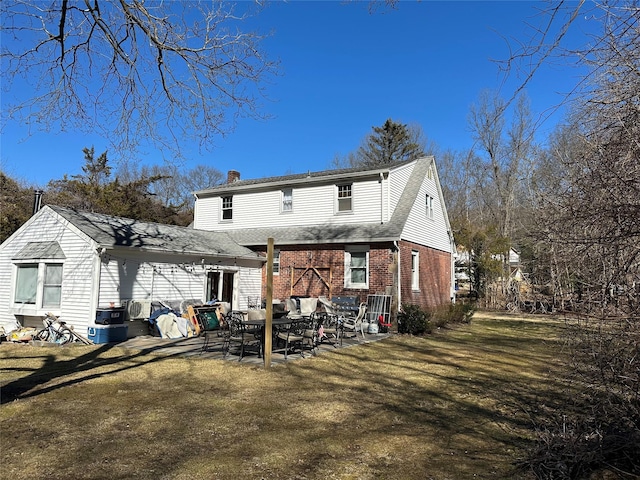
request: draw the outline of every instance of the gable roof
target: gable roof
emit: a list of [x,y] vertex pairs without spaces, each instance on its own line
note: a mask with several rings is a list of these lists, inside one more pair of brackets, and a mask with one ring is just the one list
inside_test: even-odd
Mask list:
[[[282,177],[275,177],[253,181],[238,186],[242,189],[247,185],[254,186],[258,184],[278,188],[281,183],[291,184],[291,180],[303,178],[304,182],[314,182],[335,181],[342,178],[354,179],[354,174],[362,176],[378,175],[415,162],[415,166],[408,180],[390,220],[385,223],[363,223],[293,227],[273,227],[240,229],[228,231],[229,235],[239,244],[247,246],[255,246],[266,245],[266,238],[274,238],[275,243],[284,244],[352,243],[382,242],[399,240],[421,186],[434,160],[433,155],[376,169],[366,168],[324,171],[302,176],[297,175]],[[235,191],[240,181],[227,185],[225,191]],[[220,191],[219,186],[199,193],[216,193]]]
[[161,253],[207,256],[244,258],[249,259],[263,259],[259,255],[233,241],[227,233],[198,230],[186,227],[138,221],[137,220],[94,213],[78,211],[60,206],[48,205],[41,210],[50,209],[71,224],[101,247],[109,249],[118,248],[129,248]]

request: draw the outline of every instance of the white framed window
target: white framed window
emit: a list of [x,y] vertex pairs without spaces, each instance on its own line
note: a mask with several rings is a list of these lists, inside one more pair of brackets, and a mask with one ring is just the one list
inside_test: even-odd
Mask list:
[[434,198],[427,194],[426,197],[426,214],[427,218],[432,219],[434,218],[434,208],[433,204],[434,202]]
[[280,250],[278,250],[274,249],[273,254],[273,275],[279,275],[280,271]]
[[419,256],[419,251],[412,251],[411,260],[411,287],[413,291],[420,291],[419,280],[420,273],[419,270],[419,263],[420,265]]
[[37,296],[38,274],[38,264],[26,264],[17,266],[16,281],[15,288],[14,303],[21,304],[30,304],[35,305]]
[[369,288],[369,246],[352,246],[345,248],[345,265],[344,284],[345,288],[365,289]]
[[291,212],[293,209],[293,207],[292,188],[286,188],[281,191],[282,193],[282,212]]
[[61,305],[63,269],[62,263],[49,263],[42,262],[34,263],[16,264],[16,271],[14,297],[14,305],[30,305],[36,308],[57,308]]
[[232,220],[233,216],[233,196],[225,196],[221,197],[221,201],[222,219],[225,220]]
[[337,212],[352,212],[352,184],[347,184],[337,185]]
[[59,307],[61,302],[62,280],[62,264],[45,264],[44,268],[43,297],[42,303],[43,307]]

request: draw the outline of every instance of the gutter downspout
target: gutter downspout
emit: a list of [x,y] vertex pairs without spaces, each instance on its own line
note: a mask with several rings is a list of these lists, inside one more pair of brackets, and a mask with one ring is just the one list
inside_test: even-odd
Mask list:
[[395,249],[397,261],[395,274],[396,274],[395,282],[396,284],[396,294],[397,304],[395,309],[392,309],[392,316],[395,316],[394,321],[397,321],[397,313],[399,312],[401,304],[401,281],[400,283],[401,275],[400,277],[401,272],[400,251],[398,241],[394,239],[393,244]]
[[384,198],[384,182],[383,184],[384,177],[382,172],[379,173],[380,181],[380,187],[381,185],[380,194],[381,205],[380,214],[380,224],[384,224],[384,203],[385,205]]

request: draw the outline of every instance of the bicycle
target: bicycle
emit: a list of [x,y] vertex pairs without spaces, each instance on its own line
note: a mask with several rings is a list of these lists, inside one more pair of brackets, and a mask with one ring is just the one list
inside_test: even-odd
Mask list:
[[50,312],[45,314],[43,321],[44,328],[38,331],[35,336],[39,340],[63,345],[72,342],[75,336],[71,329],[67,327],[65,321],[60,321],[60,319]]

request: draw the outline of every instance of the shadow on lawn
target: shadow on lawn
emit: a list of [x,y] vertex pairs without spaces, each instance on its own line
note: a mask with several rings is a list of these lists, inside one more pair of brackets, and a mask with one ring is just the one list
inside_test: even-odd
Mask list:
[[[15,400],[33,397],[108,374],[129,370],[147,364],[152,363],[172,357],[180,357],[179,353],[169,354],[158,356],[149,354],[154,352],[156,348],[149,348],[117,356],[101,358],[103,354],[117,346],[117,344],[105,344],[82,355],[65,360],[61,360],[59,356],[51,354],[46,355],[42,366],[34,370],[28,375],[10,382],[0,388],[0,404],[4,404]],[[104,372],[94,373],[76,378],[77,374],[117,364],[117,368]],[[55,383],[51,385],[35,389],[40,385],[44,385],[57,379],[62,379],[67,376],[74,376],[66,380]]]
[[[442,337],[432,336],[405,341],[392,339],[359,349],[349,349],[341,352],[341,373],[354,379],[350,392],[352,402],[366,410],[384,413],[370,426],[381,434],[388,432],[401,433],[418,441],[433,439],[451,449],[487,458],[491,455],[504,455],[511,448],[525,449],[531,442],[532,415],[540,409],[564,403],[568,394],[553,374],[557,342],[549,336],[549,327],[508,321],[489,325],[493,328],[451,332]],[[325,375],[317,371],[318,365],[304,366],[296,372],[302,382],[312,373],[320,389],[331,389],[334,378],[328,370]],[[546,343],[545,348],[539,349],[541,343]]]

